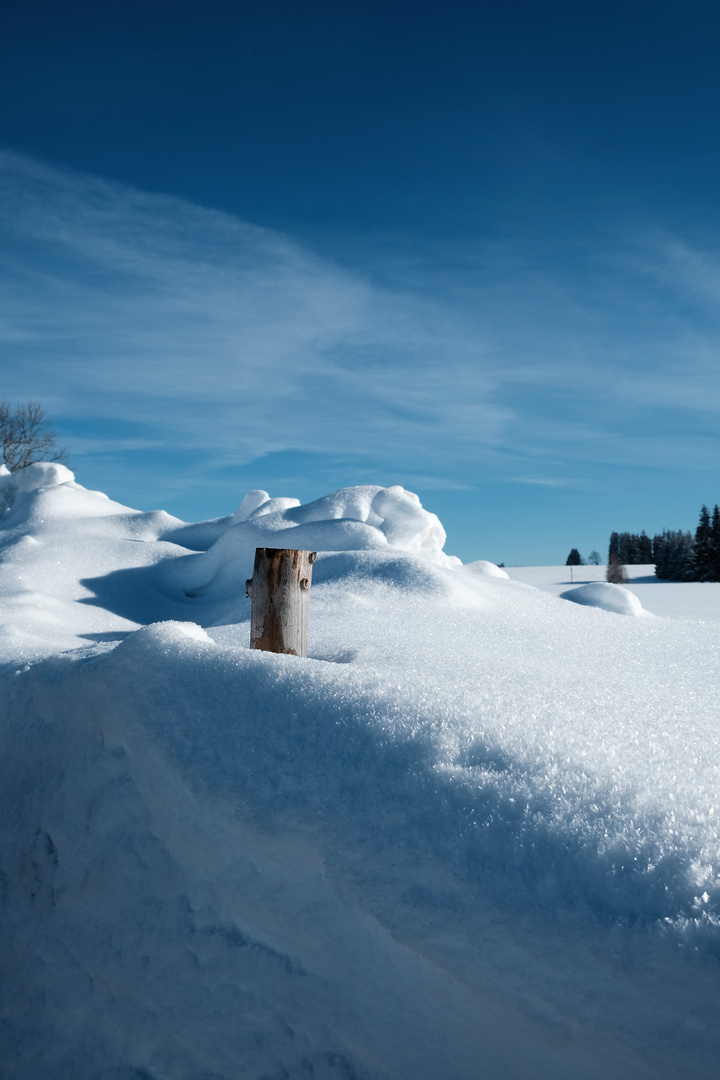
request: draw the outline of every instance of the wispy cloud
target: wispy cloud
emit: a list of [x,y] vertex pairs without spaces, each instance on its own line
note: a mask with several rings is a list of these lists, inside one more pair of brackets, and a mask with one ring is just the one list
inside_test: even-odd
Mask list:
[[515,483],[549,487],[566,487],[572,485],[572,481],[567,479],[562,479],[544,476],[517,476],[510,479]]
[[631,451],[639,461],[682,455],[690,461],[717,450],[720,326],[714,312],[720,292],[720,254],[662,234],[633,239],[587,236],[565,250],[516,236],[486,246],[438,244],[426,251],[377,244],[367,266],[317,255],[291,238],[173,198],[148,194],[97,178],[56,169],[11,153],[0,153],[2,397],[41,399],[58,422],[79,434],[70,442],[73,456],[176,451],[216,470],[289,451],[356,460],[359,471],[389,461],[398,474],[422,477],[426,486],[464,488],[481,464],[521,483],[556,487],[561,464],[612,464]]
[[5,383],[12,396],[24,396],[32,384],[52,394],[59,415],[120,417],[166,441],[246,458],[287,448],[364,453],[379,440],[387,452],[425,456],[424,444],[438,434],[451,442],[492,442],[509,412],[495,402],[496,378],[482,378],[483,351],[464,329],[458,330],[450,313],[428,302],[380,288],[312,254],[286,238],[215,212],[158,196],[149,196],[92,178],[60,172],[9,154],[2,157],[2,227],[8,241],[3,283],[6,299],[1,328],[8,364]]

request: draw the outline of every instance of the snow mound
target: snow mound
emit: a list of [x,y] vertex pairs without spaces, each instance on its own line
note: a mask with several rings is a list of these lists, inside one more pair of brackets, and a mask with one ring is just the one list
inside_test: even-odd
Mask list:
[[605,582],[593,582],[566,591],[561,594],[561,598],[577,604],[596,607],[609,612],[637,617],[650,617],[650,613],[644,609],[639,599],[630,590],[619,585]]
[[420,591],[428,594],[447,593],[450,575],[439,565],[401,551],[385,550],[339,551],[320,554],[313,570],[313,585],[336,583],[348,585],[362,582],[388,585],[404,591]]
[[470,563],[464,564],[464,569],[473,573],[498,578],[509,579],[509,576],[505,570],[493,563],[486,560],[478,560]]
[[214,643],[205,630],[195,623],[173,620],[168,620],[147,625],[132,633],[118,645],[119,655],[129,654],[135,657],[144,657],[154,648],[167,653],[172,649],[182,650],[190,642],[213,645]]
[[74,481],[75,477],[71,470],[62,464],[54,462],[50,463],[34,463],[11,473],[5,464],[0,465],[0,488],[17,492],[23,492],[34,491]]
[[59,463],[35,463],[11,473],[5,464],[0,465],[0,514],[8,509],[14,502],[18,494],[33,492],[63,484],[74,482],[74,474],[65,466]]
[[[190,597],[214,599],[226,595],[252,575],[255,548],[259,547],[286,548],[324,552],[369,551],[392,549],[410,554],[445,568],[460,566],[460,560],[443,553],[446,534],[437,516],[423,508],[417,495],[398,486],[387,488],[365,485],[342,489],[302,506],[296,499],[272,498],[262,489],[248,493],[222,533],[206,551],[175,561],[165,569],[166,586]],[[172,539],[182,543],[182,530],[174,530]]]
[[61,463],[35,463],[13,473],[9,474],[16,485],[18,491],[25,492],[37,490],[75,481],[75,477],[72,471]]

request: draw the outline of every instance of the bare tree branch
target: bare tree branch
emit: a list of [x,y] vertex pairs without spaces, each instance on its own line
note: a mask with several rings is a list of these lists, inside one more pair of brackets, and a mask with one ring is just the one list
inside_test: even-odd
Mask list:
[[51,428],[44,409],[38,403],[30,402],[13,407],[5,401],[0,403],[0,451],[3,461],[12,473],[38,461],[66,462],[67,458],[66,449],[58,447],[55,434]]

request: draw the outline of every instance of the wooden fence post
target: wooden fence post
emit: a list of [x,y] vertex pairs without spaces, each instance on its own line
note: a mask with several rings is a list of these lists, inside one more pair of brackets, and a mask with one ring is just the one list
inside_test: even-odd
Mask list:
[[253,577],[246,582],[247,592],[252,601],[250,648],[305,657],[307,652],[308,613],[312,566],[316,558],[316,552],[289,549],[256,548]]

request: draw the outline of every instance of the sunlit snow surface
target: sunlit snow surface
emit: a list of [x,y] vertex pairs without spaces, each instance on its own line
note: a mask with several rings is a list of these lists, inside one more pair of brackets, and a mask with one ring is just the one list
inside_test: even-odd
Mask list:
[[648,614],[637,597],[631,590],[620,585],[606,582],[596,582],[577,586],[565,591],[560,594],[563,599],[583,605],[596,607],[602,610],[614,613],[637,617],[642,617]]
[[[78,486],[61,466],[37,467],[20,478],[0,476],[6,511],[0,520],[3,676],[2,782],[5,992],[0,1007],[1,1073],[22,1080],[138,1080],[421,1078],[699,1077],[715,1074],[720,1046],[720,726],[718,722],[719,620],[636,617],[570,602],[504,576],[489,563],[460,564],[444,555],[442,525],[401,488],[350,488],[305,507],[256,492],[230,517],[189,526],[163,513],[139,514]],[[251,652],[244,585],[255,544],[293,546],[287,531],[318,551],[311,596],[310,657],[306,660]]]

